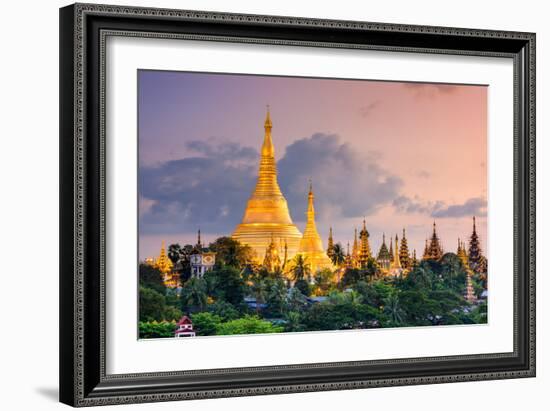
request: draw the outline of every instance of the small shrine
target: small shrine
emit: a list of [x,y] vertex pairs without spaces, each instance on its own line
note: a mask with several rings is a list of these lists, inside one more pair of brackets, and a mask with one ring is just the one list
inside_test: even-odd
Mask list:
[[177,323],[177,327],[175,331],[175,336],[176,338],[185,337],[195,337],[196,335],[195,331],[193,329],[193,325],[191,319],[187,316],[184,315]]

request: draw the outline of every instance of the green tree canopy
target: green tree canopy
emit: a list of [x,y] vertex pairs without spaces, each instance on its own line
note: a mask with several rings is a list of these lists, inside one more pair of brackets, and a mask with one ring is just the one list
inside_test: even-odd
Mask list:
[[207,293],[217,301],[220,300],[225,301],[239,308],[243,305],[244,298],[247,290],[246,285],[238,269],[232,266],[220,266],[208,272],[203,275],[207,285]]
[[182,310],[188,312],[192,311],[201,310],[206,307],[207,299],[207,288],[205,280],[201,278],[193,277],[185,283],[181,292],[181,297]]
[[139,331],[139,338],[143,339],[152,338],[165,338],[174,337],[175,333],[176,325],[175,321],[168,322],[162,321],[164,322],[151,321],[153,322],[144,322],[140,321],[138,325]]
[[404,315],[405,315],[404,311],[401,306],[399,299],[396,293],[392,293],[384,299],[384,313],[388,316],[391,326],[398,326],[402,324],[404,320]]
[[266,279],[266,284],[267,294],[266,298],[267,308],[267,314],[274,316],[282,316],[286,313],[288,308],[287,297],[288,292],[284,281],[281,277],[276,279]]
[[274,326],[271,322],[263,320],[255,316],[244,315],[244,317],[220,324],[218,328],[217,334],[222,335],[254,334],[275,333],[283,332],[285,329],[281,326]]
[[219,327],[223,320],[217,315],[213,314],[209,312],[199,312],[191,314],[191,319],[193,323],[194,330],[198,336],[203,336],[216,335]]
[[223,321],[227,321],[237,319],[240,315],[239,311],[235,308],[232,304],[222,300],[220,300],[213,303],[207,306],[208,313],[209,312],[220,317]]
[[166,297],[153,289],[141,286],[139,290],[139,315],[140,321],[146,322],[155,321],[162,321],[166,320],[168,321],[177,320],[182,317],[182,313],[178,308],[166,304]]
[[158,269],[148,264],[143,264],[143,263],[139,265],[139,282],[141,286],[152,289],[163,295],[165,294],[166,288],[163,281],[162,274]]
[[210,250],[216,253],[216,264],[219,268],[224,265],[241,269],[245,268],[253,259],[253,251],[249,246],[241,244],[240,242],[229,237],[220,237],[208,246]]

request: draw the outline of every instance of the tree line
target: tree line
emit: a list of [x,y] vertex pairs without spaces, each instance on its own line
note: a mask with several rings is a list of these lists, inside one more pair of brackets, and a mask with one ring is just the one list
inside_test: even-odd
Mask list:
[[[141,338],[164,337],[173,336],[176,321],[184,314],[190,315],[198,336],[329,330],[485,323],[487,319],[487,307],[482,298],[479,304],[471,305],[464,298],[467,271],[455,253],[446,253],[439,261],[427,260],[421,262],[402,278],[384,277],[375,259],[369,259],[363,269],[322,270],[312,273],[306,258],[298,255],[283,268],[272,272],[252,262],[250,248],[228,237],[221,237],[208,246],[210,250],[216,252],[216,263],[213,270],[209,271],[201,278],[191,277],[189,259],[193,246],[170,245],[167,253],[178,269],[183,286],[179,291],[164,287],[161,273],[150,265],[141,264],[139,268],[140,297],[139,302],[139,329]],[[476,274],[472,280],[476,294],[479,298],[485,288],[484,277]]]

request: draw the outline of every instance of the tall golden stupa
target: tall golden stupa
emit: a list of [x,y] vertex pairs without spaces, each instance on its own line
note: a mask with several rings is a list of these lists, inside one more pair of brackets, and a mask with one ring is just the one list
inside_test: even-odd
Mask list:
[[317,230],[315,221],[314,196],[311,181],[308,196],[308,206],[306,214],[307,220],[303,236],[300,242],[298,253],[305,257],[310,266],[312,272],[315,272],[320,269],[327,268],[334,269],[332,262],[323,247],[322,241]]
[[250,246],[256,254],[258,260],[260,263],[273,239],[282,244],[286,244],[287,250],[287,256],[290,260],[297,253],[302,235],[298,228],[294,225],[289,212],[287,202],[280,189],[277,179],[277,171],[275,157],[275,151],[271,135],[272,125],[268,106],[264,127],[265,131],[261,154],[258,177],[256,186],[247,204],[242,221],[236,228],[231,237]]

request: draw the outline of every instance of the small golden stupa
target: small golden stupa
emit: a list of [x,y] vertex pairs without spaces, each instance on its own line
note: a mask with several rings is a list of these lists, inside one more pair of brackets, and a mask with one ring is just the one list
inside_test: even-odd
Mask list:
[[300,242],[298,253],[302,255],[310,266],[312,272],[316,272],[317,270],[327,268],[332,269],[334,268],[332,262],[323,247],[322,241],[317,230],[315,220],[314,197],[311,181],[308,196],[308,206],[306,214],[307,220],[303,236]]
[[251,247],[256,254],[257,261],[261,262],[267,249],[274,239],[287,245],[287,256],[290,260],[297,252],[302,234],[292,221],[286,200],[281,191],[277,179],[277,171],[275,157],[275,151],[271,135],[272,125],[268,106],[264,127],[265,131],[261,154],[258,177],[256,186],[247,204],[242,221],[236,228],[232,235],[233,239]]

